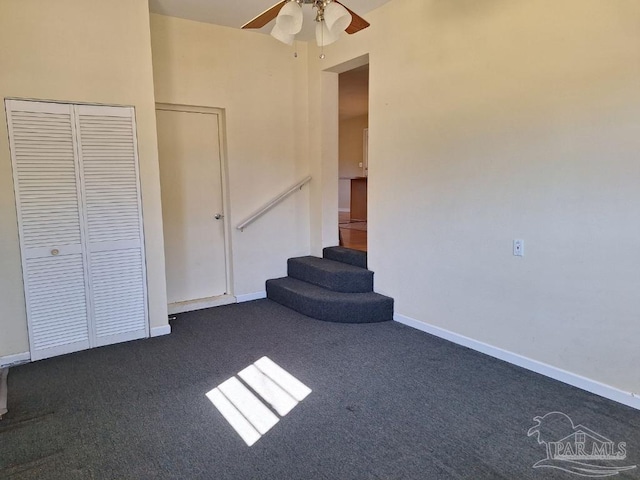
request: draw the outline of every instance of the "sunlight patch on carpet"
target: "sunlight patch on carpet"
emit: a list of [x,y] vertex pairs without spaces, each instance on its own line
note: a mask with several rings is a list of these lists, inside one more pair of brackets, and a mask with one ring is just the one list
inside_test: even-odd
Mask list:
[[248,446],[252,446],[265,434],[278,423],[280,419],[274,411],[282,418],[313,391],[292,375],[267,357],[263,357],[251,365],[239,372],[237,377],[232,377],[207,393],[207,397]]

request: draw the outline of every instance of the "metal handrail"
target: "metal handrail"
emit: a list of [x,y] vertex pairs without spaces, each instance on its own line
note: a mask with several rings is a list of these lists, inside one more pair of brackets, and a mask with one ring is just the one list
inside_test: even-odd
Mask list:
[[276,197],[261,208],[248,217],[242,222],[238,224],[237,229],[241,231],[260,217],[266,213],[296,191],[311,181],[312,177],[308,176],[294,185],[281,194]]

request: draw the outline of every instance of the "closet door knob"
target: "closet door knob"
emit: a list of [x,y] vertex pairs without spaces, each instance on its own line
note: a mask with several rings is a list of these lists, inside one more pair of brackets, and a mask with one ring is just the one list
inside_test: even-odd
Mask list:
[[59,254],[59,250],[57,249],[52,249],[51,251],[51,255],[54,255],[55,256]]

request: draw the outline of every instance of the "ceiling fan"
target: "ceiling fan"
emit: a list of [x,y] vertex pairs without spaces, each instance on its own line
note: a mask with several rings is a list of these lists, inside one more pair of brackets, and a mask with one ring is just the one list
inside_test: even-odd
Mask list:
[[336,0],[282,0],[244,25],[242,29],[254,29],[261,28],[276,18],[276,24],[271,32],[272,36],[282,42],[291,45],[295,39],[295,35],[301,31],[303,19],[302,5],[310,5],[317,10],[316,15],[316,39],[319,46],[329,45],[337,40],[344,30],[349,34],[353,34],[370,26],[368,22]]

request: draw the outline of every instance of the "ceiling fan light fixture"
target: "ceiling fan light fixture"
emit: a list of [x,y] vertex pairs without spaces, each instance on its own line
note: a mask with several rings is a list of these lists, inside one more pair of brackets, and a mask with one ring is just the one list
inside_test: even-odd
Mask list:
[[[338,0],[281,0],[242,26],[242,29],[259,29],[265,27],[269,22],[276,20],[276,24],[270,33],[274,38],[288,45],[293,45],[296,34],[301,33],[305,15],[303,14],[304,4],[316,9],[316,38],[318,46],[323,47],[337,41],[345,30],[347,34],[354,34],[370,26],[369,22],[352,11]],[[323,52],[321,58],[325,57]]]
[[338,34],[346,30],[353,20],[352,16],[346,8],[337,2],[333,1],[326,6],[324,10],[324,20],[329,30]]
[[303,23],[303,14],[301,5],[296,0],[291,0],[282,7],[276,19],[276,24],[283,33],[291,35],[295,35],[301,31]]
[[289,34],[284,31],[280,28],[279,24],[276,23],[271,32],[271,36],[283,43],[289,45],[293,45],[295,38],[295,34]]
[[337,41],[340,37],[341,31],[330,30],[326,25],[325,21],[321,21],[316,23],[316,42],[319,47],[323,47],[331,44]]

